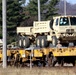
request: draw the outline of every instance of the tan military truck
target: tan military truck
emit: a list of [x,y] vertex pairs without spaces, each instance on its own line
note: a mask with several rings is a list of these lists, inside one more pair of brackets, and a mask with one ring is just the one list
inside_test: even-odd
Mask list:
[[24,46],[26,48],[30,46],[31,44],[32,42],[33,44],[33,35],[32,28],[34,27],[17,27],[17,32],[18,36],[17,41],[18,39],[18,46],[23,48]]
[[[76,16],[56,16],[55,18],[54,16],[52,20],[44,21],[35,21],[33,22],[33,26],[31,27],[17,27],[17,34],[20,34],[18,35],[23,34],[25,35],[21,35],[20,39],[21,37],[20,41],[19,39],[20,46],[24,44],[24,46],[26,47],[28,46],[25,46],[27,43],[29,47],[31,43],[31,42],[37,44],[35,45],[41,47],[45,47],[49,46],[50,42],[53,46],[56,46],[58,40],[61,40],[59,41],[63,44],[62,45],[68,46],[69,43],[72,42],[75,44],[76,44]],[[21,41],[24,36],[24,40],[22,44]],[[26,33],[29,32],[29,35]],[[29,41],[30,40],[31,40],[33,41]],[[26,36],[27,38],[26,40]],[[28,39],[28,40],[27,42],[27,39]]]

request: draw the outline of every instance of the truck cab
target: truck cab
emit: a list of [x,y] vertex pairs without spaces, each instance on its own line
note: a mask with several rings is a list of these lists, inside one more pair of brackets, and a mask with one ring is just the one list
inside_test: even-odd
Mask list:
[[60,16],[52,18],[54,19],[53,26],[53,28],[56,38],[62,42],[60,43],[67,43],[71,42],[75,43],[76,39],[76,16]]

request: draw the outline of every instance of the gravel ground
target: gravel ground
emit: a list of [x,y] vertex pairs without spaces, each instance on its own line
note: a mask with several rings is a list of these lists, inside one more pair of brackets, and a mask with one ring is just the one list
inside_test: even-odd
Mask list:
[[30,69],[29,67],[19,68],[11,67],[9,67],[5,69],[1,68],[0,69],[0,75],[76,75],[76,67],[43,67],[45,68],[41,67],[34,67]]

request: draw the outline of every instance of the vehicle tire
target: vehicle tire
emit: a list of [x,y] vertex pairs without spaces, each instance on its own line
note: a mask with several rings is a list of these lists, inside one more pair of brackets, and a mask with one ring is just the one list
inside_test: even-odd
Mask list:
[[22,36],[19,36],[18,43],[18,45],[21,49],[23,47],[22,38]]
[[56,36],[52,36],[52,45],[55,46],[56,46],[57,42],[57,40]]
[[47,47],[48,46],[47,37],[46,36],[42,36],[41,39],[40,43],[41,41],[41,47]]
[[23,46],[24,48],[28,48],[30,45],[30,41],[28,37],[23,37]]
[[41,39],[42,36],[38,36],[36,39],[36,45],[37,47],[41,47],[41,41],[42,37]]

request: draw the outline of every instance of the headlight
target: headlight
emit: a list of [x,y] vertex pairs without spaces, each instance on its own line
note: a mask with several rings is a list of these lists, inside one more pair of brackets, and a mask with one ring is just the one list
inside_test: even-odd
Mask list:
[[66,29],[66,33],[74,33],[74,29]]

